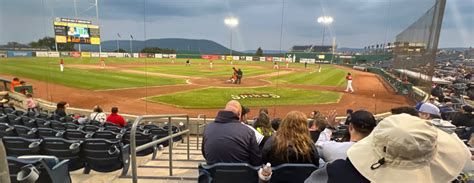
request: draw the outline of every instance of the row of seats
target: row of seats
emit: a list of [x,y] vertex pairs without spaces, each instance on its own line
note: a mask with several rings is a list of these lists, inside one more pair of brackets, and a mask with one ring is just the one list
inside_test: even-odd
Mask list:
[[39,183],[71,183],[70,175],[68,169],[69,160],[60,160],[53,156],[31,156],[11,157],[7,157],[11,183],[16,183],[34,182]]
[[[245,163],[218,163],[213,165],[201,164],[198,166],[199,172],[198,183],[217,183],[221,182],[232,183],[239,183],[243,182],[252,183],[259,183],[258,171],[262,166],[252,166]],[[312,164],[283,164],[272,168],[272,173],[271,180],[268,182],[275,183],[299,183],[303,182],[313,172],[319,168]]]
[[30,139],[19,137],[9,137],[7,136],[2,138],[6,152],[8,156],[17,157],[27,155],[48,155],[57,157],[60,160],[69,160],[68,170],[72,171],[84,168],[84,173],[88,174],[91,169],[100,172],[109,172],[118,170],[123,168],[123,174],[128,171],[129,158],[130,154],[129,145],[124,145],[120,140],[92,139],[85,139],[84,141],[76,140],[70,140],[59,138]]

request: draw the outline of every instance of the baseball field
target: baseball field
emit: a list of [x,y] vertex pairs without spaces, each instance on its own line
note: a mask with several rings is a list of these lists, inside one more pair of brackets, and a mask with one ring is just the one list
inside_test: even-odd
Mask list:
[[[365,109],[378,113],[387,111],[393,107],[409,104],[409,100],[397,95],[376,75],[358,71],[336,65],[322,64],[308,64],[306,69],[303,63],[290,63],[288,69],[284,63],[279,64],[279,69],[274,69],[272,62],[242,61],[234,61],[232,65],[229,61],[217,60],[212,61],[212,69],[208,60],[198,59],[190,59],[190,65],[185,64],[186,59],[177,59],[173,61],[169,59],[147,58],[106,58],[106,68],[101,68],[98,58],[64,58],[65,69],[62,73],[59,68],[59,58],[1,58],[0,63],[0,77],[7,78],[17,77],[34,86],[34,97],[45,99],[55,102],[66,101],[73,107],[89,109],[96,105],[101,105],[107,108],[117,105],[123,113],[138,114],[150,114],[179,113],[215,115],[217,109],[222,108],[226,102],[232,99],[239,100],[243,105],[251,107],[253,113],[261,107],[268,107],[276,116],[281,116],[292,110],[299,110],[307,112],[314,110],[327,110],[334,109],[343,114],[346,108]],[[233,73],[232,67],[239,68],[243,71],[242,84],[231,84],[229,80]],[[353,73],[355,93],[345,93],[345,76],[349,72]]]

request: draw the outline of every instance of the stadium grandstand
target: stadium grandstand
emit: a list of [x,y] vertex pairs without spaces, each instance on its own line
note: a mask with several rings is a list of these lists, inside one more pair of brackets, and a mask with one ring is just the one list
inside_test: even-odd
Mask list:
[[[441,49],[442,22],[453,21],[445,18],[446,0],[379,2],[363,8],[370,12],[367,17],[346,17],[350,21],[365,20],[353,24],[342,19],[338,11],[359,6],[360,2],[273,2],[271,7],[266,2],[246,3],[206,1],[192,2],[145,2],[75,0],[70,3],[46,0],[38,1],[29,0],[30,6],[40,8],[38,12],[15,1],[0,1],[1,20],[8,23],[28,21],[23,16],[39,17],[27,22],[36,28],[24,32],[26,25],[0,28],[0,64],[0,183],[146,183],[150,182],[185,183],[189,182],[210,183],[344,183],[348,182],[465,183],[474,182],[474,48]],[[313,14],[316,6],[324,11],[315,23],[314,17],[306,20],[316,25],[304,24],[306,17]],[[199,36],[199,39],[170,38],[154,39],[164,35],[175,37]],[[384,25],[370,23],[376,12]],[[324,36],[332,37],[332,45],[324,45]],[[322,37],[312,35],[311,26],[322,33]],[[258,50],[246,50],[255,40]],[[344,44],[353,45],[364,48],[339,47]],[[313,39],[321,39],[323,44],[312,44]],[[39,35],[45,36],[36,41],[29,38]],[[256,27],[267,27],[262,34]],[[453,7],[454,14],[459,15],[460,11]],[[255,17],[263,17],[259,22],[254,22]],[[336,33],[341,37],[336,46]],[[334,12],[334,19],[326,12]],[[219,19],[221,28],[214,20]]]

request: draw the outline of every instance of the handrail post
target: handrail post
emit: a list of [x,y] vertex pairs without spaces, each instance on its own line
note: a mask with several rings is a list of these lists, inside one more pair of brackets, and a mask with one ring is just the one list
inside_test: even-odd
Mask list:
[[200,127],[199,128],[200,124],[200,119],[199,116],[196,124],[196,149],[199,150],[199,141]]
[[[187,160],[190,160],[190,132],[188,129],[187,136]],[[189,123],[189,116],[186,117],[187,122],[186,123],[186,127],[189,129],[190,128]]]
[[[172,163],[172,154],[173,138],[170,138],[169,141],[168,145],[169,147],[169,175],[172,176],[173,176]],[[172,134],[172,130],[171,117],[168,117],[168,135],[171,136]]]
[[140,117],[137,117],[132,126],[132,128],[130,132],[130,139],[131,157],[132,175],[132,179],[133,183],[137,183],[138,182],[137,177],[137,171],[136,152],[136,129],[138,125],[138,123],[142,120],[142,116],[138,116]]

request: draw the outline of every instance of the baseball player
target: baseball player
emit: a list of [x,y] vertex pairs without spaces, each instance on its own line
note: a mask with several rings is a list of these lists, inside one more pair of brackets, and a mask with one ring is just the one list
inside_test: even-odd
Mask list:
[[210,60],[209,65],[210,69],[214,68],[213,67],[213,62],[214,61]]
[[61,57],[60,62],[60,71],[63,72],[64,70],[64,61]]
[[106,65],[105,64],[105,58],[101,57],[103,58],[100,58],[100,65],[101,69],[104,69]]
[[349,92],[353,93],[354,91],[352,86],[352,82],[353,78],[351,74],[352,73],[348,73],[346,77],[347,82],[347,86],[345,92]]

